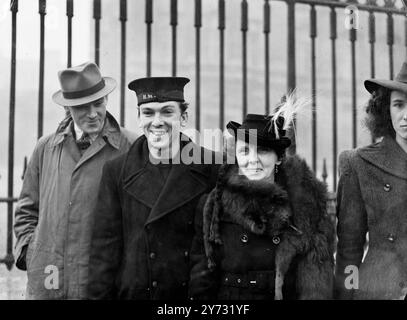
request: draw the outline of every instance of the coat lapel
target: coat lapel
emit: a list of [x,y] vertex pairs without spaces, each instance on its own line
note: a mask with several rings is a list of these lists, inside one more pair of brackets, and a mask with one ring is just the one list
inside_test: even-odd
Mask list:
[[133,146],[129,150],[127,158],[125,162],[125,167],[123,173],[123,189],[134,198],[150,208],[154,206],[155,201],[158,197],[160,189],[156,188],[158,182],[161,181],[157,172],[148,166],[149,154],[146,137],[143,135],[137,139]]
[[52,149],[61,143],[65,143],[68,147],[68,151],[76,163],[74,170],[74,172],[80,168],[83,164],[95,155],[106,145],[108,140],[110,145],[116,149],[120,149],[120,128],[117,122],[111,114],[107,111],[106,116],[106,123],[101,134],[98,137],[85,152],[82,157],[72,134],[72,130],[73,120],[71,116],[68,116],[61,122],[56,131],[56,135],[50,145]]
[[146,225],[158,219],[180,207],[204,192],[207,188],[209,176],[203,165],[195,164],[186,165],[182,163],[178,164],[173,164],[165,183],[157,167],[149,164],[149,152],[146,138],[143,134],[135,143],[129,151],[124,170],[124,190],[133,197],[140,202],[152,209],[146,223]]
[[378,143],[359,150],[360,156],[365,160],[374,165],[382,170],[400,178],[407,179],[407,153],[405,153],[393,138],[385,136],[382,141]]
[[74,171],[78,170],[83,164],[97,154],[108,143],[116,149],[119,149],[120,128],[114,118],[107,111],[106,118],[106,123],[101,134],[97,138],[85,151],[80,159],[77,163]]
[[50,144],[50,148],[54,148],[61,144],[64,144],[64,149],[71,157],[76,164],[80,161],[81,155],[79,150],[76,144],[74,137],[73,138],[71,127],[72,120],[70,117],[63,120],[59,126],[53,139]]
[[136,199],[151,209],[154,205],[160,194],[160,191],[163,189],[164,183],[158,170],[158,169],[151,166],[146,166],[136,171],[127,178],[125,178],[124,185],[124,190]]
[[106,144],[106,143],[100,135],[89,147],[85,152],[77,163],[75,167],[74,171],[78,170],[84,163],[90,159],[102,149]]
[[67,135],[64,141],[64,145],[66,146],[65,150],[69,153],[76,164],[80,161],[81,157],[81,156],[80,152],[72,135]]
[[162,190],[146,222],[146,225],[160,218],[182,206],[201,194],[204,193],[207,188],[208,182],[208,178],[198,165],[187,165],[180,163],[182,164],[174,164],[171,170]]

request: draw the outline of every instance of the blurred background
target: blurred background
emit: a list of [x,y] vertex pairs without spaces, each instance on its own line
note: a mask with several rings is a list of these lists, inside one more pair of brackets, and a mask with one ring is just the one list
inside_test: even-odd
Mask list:
[[[24,299],[26,274],[17,270],[10,260],[13,242],[8,216],[13,207],[13,198],[18,197],[21,188],[25,157],[30,157],[39,136],[52,133],[64,116],[64,109],[52,102],[51,95],[60,88],[56,72],[70,65],[77,65],[89,60],[98,62],[103,75],[115,78],[119,85],[109,98],[108,110],[129,129],[138,132],[137,101],[135,94],[127,89],[127,83],[132,79],[148,76],[184,76],[192,79],[185,89],[186,100],[190,103],[188,129],[224,129],[224,124],[231,120],[241,122],[244,113],[269,113],[287,90],[297,88],[297,95],[313,97],[314,109],[306,110],[297,120],[296,152],[307,160],[319,178],[324,179],[334,197],[337,180],[337,156],[341,151],[372,143],[371,137],[363,125],[364,107],[369,97],[363,86],[363,80],[373,77],[390,79],[397,74],[406,56],[406,15],[401,1],[335,1],[313,0],[294,1],[266,0],[128,0],[83,0],[79,1],[65,0],[0,0],[0,112],[0,199],[5,200],[0,202],[0,259],[9,264],[0,263],[0,299]],[[13,29],[15,33],[15,60],[13,54]]]

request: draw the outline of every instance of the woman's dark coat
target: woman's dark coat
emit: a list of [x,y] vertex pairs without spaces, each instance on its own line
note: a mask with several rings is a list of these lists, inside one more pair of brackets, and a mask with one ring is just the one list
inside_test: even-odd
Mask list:
[[[392,137],[385,137],[382,141],[360,149],[343,152],[340,156],[340,178],[338,187],[337,204],[338,226],[337,225],[338,243],[335,289],[336,297],[342,299],[399,299],[404,297],[407,292],[407,155]],[[358,287],[355,291],[349,286],[345,288],[345,282],[348,276],[348,282],[352,279],[351,275],[358,276]],[[354,266],[358,268],[358,274],[352,271],[345,272],[346,266]],[[367,253],[362,263],[368,231],[369,237]]]
[[[332,298],[333,286],[333,250],[334,228],[326,214],[326,188],[314,175],[303,160],[294,155],[286,159],[280,167],[277,184],[252,182],[237,173],[237,167],[228,170],[222,196],[223,215],[221,214],[219,227],[222,244],[217,244],[208,240],[211,236],[210,224],[213,219],[211,211],[215,201],[216,188],[209,196],[202,196],[196,224],[197,230],[191,253],[192,266],[189,296],[194,299],[326,299]],[[214,264],[213,268],[208,267],[208,257],[211,263],[211,251]],[[264,221],[265,229],[259,230],[259,221]],[[283,279],[282,292],[278,292],[278,284]]]
[[165,184],[158,168],[149,162],[149,153],[146,139],[144,134],[133,144],[128,153],[107,163],[104,168],[93,229],[90,260],[89,285],[88,290],[90,299],[186,299],[189,276],[189,256],[194,230],[194,218],[196,207],[201,196],[213,188],[216,180],[218,166],[211,164],[203,164],[204,156],[211,161],[214,157],[213,152],[201,148],[190,142],[183,144],[183,150],[187,148],[201,151],[199,159],[202,163],[183,164],[173,164]]

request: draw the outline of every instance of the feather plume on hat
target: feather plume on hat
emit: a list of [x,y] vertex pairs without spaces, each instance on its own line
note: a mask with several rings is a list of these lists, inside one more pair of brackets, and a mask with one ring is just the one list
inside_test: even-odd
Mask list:
[[280,135],[279,130],[288,130],[292,125],[293,129],[295,138],[296,138],[296,133],[294,120],[296,119],[298,114],[305,110],[308,110],[312,103],[312,99],[308,97],[296,97],[296,89],[295,89],[283,96],[282,101],[276,105],[275,112],[270,117],[271,124],[270,129],[274,128],[275,134],[277,139],[280,139]]

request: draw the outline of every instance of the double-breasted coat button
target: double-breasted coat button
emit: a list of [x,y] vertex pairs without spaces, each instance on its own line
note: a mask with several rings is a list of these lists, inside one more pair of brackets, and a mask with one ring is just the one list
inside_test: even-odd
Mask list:
[[278,236],[274,236],[272,239],[273,243],[277,245],[278,244],[280,243],[280,238]]
[[392,244],[395,240],[396,238],[396,236],[394,234],[390,233],[387,238]]
[[157,258],[156,257],[156,254],[153,252],[150,253],[150,258],[153,259]]
[[390,184],[386,183],[383,188],[384,190],[384,191],[388,192],[392,189],[391,188]]
[[242,234],[240,239],[243,243],[247,243],[248,241],[248,235],[246,234]]
[[153,281],[152,283],[152,287],[157,287],[158,284],[157,281]]
[[241,279],[239,277],[237,280],[238,283],[241,283]]

